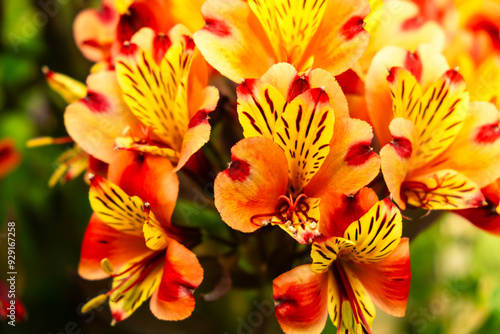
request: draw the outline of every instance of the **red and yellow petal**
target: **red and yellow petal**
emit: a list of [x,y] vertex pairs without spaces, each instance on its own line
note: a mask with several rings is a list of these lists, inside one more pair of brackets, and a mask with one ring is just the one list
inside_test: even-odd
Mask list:
[[96,214],[93,214],[85,233],[81,249],[81,256],[78,271],[79,275],[85,279],[94,280],[105,278],[109,276],[101,269],[101,262],[105,257],[111,262],[115,269],[120,270],[128,261],[148,254],[152,251],[145,245],[144,236],[125,233],[113,228],[108,224],[103,222]]
[[[120,86],[123,91],[124,99],[134,115],[146,126],[152,129],[152,133],[158,136],[161,142],[176,151],[180,151],[184,134],[187,130],[190,117],[187,102],[187,88],[188,76],[191,64],[194,45],[189,36],[172,41],[168,36],[154,34],[153,50],[144,49],[141,45],[133,43],[124,46],[121,53],[117,58],[116,70]],[[135,36],[140,36],[137,40],[147,39],[146,34],[151,40],[152,30],[143,27]]]
[[369,264],[349,263],[346,262],[346,266],[354,273],[366,289],[374,303],[385,312],[391,315],[401,317],[405,315],[406,308],[408,300],[410,285],[411,273],[409,253],[409,242],[407,238],[402,238],[396,249],[387,257],[381,261]]
[[299,95],[286,106],[285,110],[277,122],[274,136],[274,140],[284,151],[287,158],[289,169],[289,175],[294,191],[301,191],[321,167],[330,150],[330,142],[333,136],[335,119],[333,109],[330,104],[328,95],[322,88],[313,88]]
[[449,147],[459,133],[465,117],[468,104],[468,94],[465,89],[465,82],[455,69],[446,72],[422,94],[415,77],[408,70],[401,68],[392,68],[387,78],[393,100],[394,117],[401,117],[412,121],[417,132],[412,160],[412,169],[416,169],[426,164]]
[[402,233],[402,217],[400,211],[392,202],[389,197],[378,202],[362,217],[357,221],[352,223],[347,229],[344,234],[344,238],[355,242],[355,246],[350,251],[342,255],[342,259],[357,263],[373,263],[378,262],[390,255],[398,245],[400,241]]
[[319,28],[328,5],[327,1],[320,1],[306,0],[302,2],[281,0],[249,0],[248,4],[263,28],[273,48],[275,57],[278,61],[285,61],[290,63],[297,67],[301,73],[308,71],[314,58],[304,58],[304,53],[308,45]]
[[[239,121],[243,129],[243,134],[246,138],[260,136],[273,139],[276,128],[275,124],[283,112],[286,102],[285,97],[275,88],[262,80],[249,79],[243,81],[237,89],[237,109]],[[270,71],[277,69],[273,66]],[[285,76],[288,73],[284,71]]]
[[115,138],[120,137],[125,129],[129,128],[133,134],[138,125],[138,121],[130,111],[122,97],[122,93],[120,88],[116,79],[116,75],[114,71],[103,71],[89,76],[87,80],[88,91],[86,96],[82,99],[69,105],[66,109],[64,117],[66,128],[69,134],[84,151],[104,162],[109,163],[113,155]]
[[476,183],[457,171],[449,169],[445,169],[420,176],[407,178],[401,187],[402,194],[406,203],[418,207],[434,210],[449,210],[473,208],[485,205],[485,199],[480,188]]
[[337,0],[328,0],[326,6],[326,10],[320,25],[315,35],[309,43],[302,59],[302,68],[306,65],[308,60],[312,58],[312,68],[321,68],[335,75],[342,73],[354,64],[362,54],[367,46],[369,41],[369,34],[364,28],[364,20],[370,10],[368,1],[364,0],[347,1]]
[[367,73],[365,80],[365,85],[367,106],[371,121],[378,139],[382,146],[392,141],[388,126],[394,117],[392,99],[387,81],[388,70],[394,67],[402,67],[412,73],[424,92],[438,79],[440,75],[446,71],[449,67],[445,58],[434,47],[427,45],[421,45],[414,53],[398,47],[390,46],[383,49],[376,54]]
[[152,312],[158,319],[165,320],[181,320],[189,317],[194,309],[195,303],[193,292],[201,283],[203,279],[203,270],[196,257],[191,251],[175,241],[171,241],[167,248],[163,273],[159,287],[153,294],[151,299],[150,306]]
[[309,334],[310,333],[321,333],[326,323],[328,314],[327,302],[328,280],[326,274],[319,274],[313,271],[310,265],[302,265],[292,270],[277,277],[273,282],[273,297],[276,304],[275,313],[278,321],[282,329],[285,333]]
[[130,196],[137,196],[149,203],[151,209],[167,231],[174,233],[175,229],[170,223],[170,219],[175,206],[178,192],[179,182],[176,174],[172,172],[173,168],[169,160],[161,157],[152,155],[126,151],[116,152],[109,167],[109,179],[116,184]]
[[[224,222],[233,228],[245,232],[252,232],[261,227],[263,221],[271,219],[275,211],[279,196],[286,194],[288,179],[288,165],[285,154],[279,146],[269,139],[261,137],[253,137],[241,140],[231,149],[232,161],[227,169],[218,175],[214,183],[215,204]],[[261,214],[269,214],[269,216],[256,218],[252,221],[252,216]]]
[[321,223],[319,225],[320,233],[326,237],[339,237],[343,236],[345,231],[351,223],[359,219],[379,200],[375,192],[370,188],[362,188],[354,195],[349,196],[341,193],[333,192],[326,192],[321,199],[320,210]]
[[207,0],[202,7],[202,13],[205,20],[205,27],[194,34],[195,43],[209,63],[222,74],[235,82],[240,82],[244,79],[261,77],[269,68],[272,64],[276,63],[273,50],[264,30],[246,2],[239,0]]
[[306,187],[305,192],[308,196],[315,197],[321,197],[328,191],[338,192],[348,195],[352,195],[373,180],[380,171],[380,159],[378,155],[372,151],[370,146],[373,135],[370,125],[363,121],[349,118],[337,119],[334,129],[334,133],[330,145],[330,151],[320,169],[314,176]]
[[90,204],[95,213],[99,217],[101,221],[113,228],[127,234],[142,235],[143,224],[147,221],[148,215],[142,199],[136,196],[129,197],[121,188],[105,179],[97,175],[92,177],[89,193]]
[[500,237],[500,215],[497,211],[497,208],[490,205],[487,205],[482,207],[470,209],[459,210],[453,211],[456,213],[465,218],[474,225],[479,228],[487,232]]
[[449,148],[439,156],[426,168],[428,172],[443,169],[452,169],[458,171],[465,176],[476,183],[479,187],[483,187],[495,181],[500,175],[500,142],[499,113],[493,104],[485,102],[470,102],[462,127],[455,139]]
[[[156,254],[150,254],[151,257],[147,258],[145,257],[129,261],[123,268],[124,274],[114,277],[112,287],[115,291],[110,297],[110,308],[113,319],[113,322],[119,322],[128,318],[131,314],[157,291],[161,283],[161,277],[165,261],[161,252]],[[124,272],[137,264],[135,261],[143,261],[146,263],[136,271],[133,269],[128,272]]]

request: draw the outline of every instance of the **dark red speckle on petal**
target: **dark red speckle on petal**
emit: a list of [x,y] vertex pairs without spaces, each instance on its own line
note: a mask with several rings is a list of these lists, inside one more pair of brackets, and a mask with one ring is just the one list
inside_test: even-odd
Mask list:
[[488,125],[485,125],[480,128],[475,139],[477,143],[484,144],[488,144],[492,143],[496,141],[500,138],[500,127],[496,124],[492,124]]
[[407,138],[401,137],[395,137],[393,141],[390,143],[395,149],[397,153],[401,158],[408,159],[411,157],[412,151],[412,147],[411,142]]
[[310,93],[312,100],[316,102],[317,103],[325,103],[329,102],[329,97],[325,90],[322,88],[312,88],[314,89],[310,89],[309,93]]
[[416,16],[416,17],[411,18],[404,21],[401,27],[403,31],[415,30],[419,28],[423,25],[424,21],[420,16]]
[[98,12],[99,18],[105,23],[111,23],[114,19],[116,16],[116,12],[110,7],[106,5],[104,5],[102,9]]
[[341,29],[340,33],[344,36],[346,40],[350,40],[352,39],[364,29],[365,24],[362,17],[353,17],[348,21],[347,21]]
[[158,34],[155,38],[153,42],[154,54],[155,60],[157,64],[160,64],[162,59],[164,58],[165,54],[170,47],[172,43],[168,36],[164,34]]
[[411,72],[416,79],[420,82],[422,74],[422,64],[418,54],[408,51],[405,59],[404,66],[407,70]]
[[121,52],[121,53],[128,56],[128,55],[132,55],[136,52],[138,48],[136,44],[126,42],[122,45]]
[[226,37],[230,35],[231,35],[229,28],[225,22],[216,19],[210,18],[205,18],[206,23],[203,29],[208,31],[220,37]]
[[209,116],[208,118],[209,111],[202,109],[203,110],[199,110],[191,119],[189,123],[188,128],[191,128],[199,125],[204,123],[208,123]]
[[255,86],[255,79],[244,79],[238,87],[237,90],[238,95],[253,95],[253,93],[252,92]]
[[307,90],[310,89],[310,85],[308,79],[308,77],[303,75],[302,76],[296,75],[296,76],[289,89],[288,92],[287,102],[291,102],[294,99],[299,95],[303,93]]
[[398,70],[397,67],[391,67],[393,68],[389,69],[389,73],[387,77],[388,78],[386,78],[389,83],[393,83],[395,79],[395,72]]
[[370,142],[362,142],[356,144],[349,147],[348,151],[344,158],[348,166],[358,166],[364,164],[368,160],[377,154],[373,152],[370,146]]
[[462,83],[464,80],[462,76],[460,75],[456,69],[450,69],[444,74],[447,76],[451,83],[452,84],[456,85]]
[[245,161],[239,159],[233,156],[229,168],[224,172],[234,181],[238,181],[242,182],[246,179],[250,172],[250,165]]
[[102,94],[91,91],[88,91],[87,96],[86,96],[81,100],[92,112],[96,112],[99,113],[108,111],[108,110],[110,106],[108,101]]

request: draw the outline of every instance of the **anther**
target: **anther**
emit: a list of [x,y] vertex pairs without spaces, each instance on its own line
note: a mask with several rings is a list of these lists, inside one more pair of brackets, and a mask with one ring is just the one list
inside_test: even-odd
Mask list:
[[313,221],[310,221],[309,226],[310,228],[314,230],[315,229],[317,228],[317,223]]
[[106,294],[102,294],[92,299],[83,306],[81,310],[82,313],[86,313],[97,307],[101,305],[107,300],[108,296]]
[[112,276],[114,273],[114,268],[109,259],[105,258],[101,261],[101,268],[108,276]]

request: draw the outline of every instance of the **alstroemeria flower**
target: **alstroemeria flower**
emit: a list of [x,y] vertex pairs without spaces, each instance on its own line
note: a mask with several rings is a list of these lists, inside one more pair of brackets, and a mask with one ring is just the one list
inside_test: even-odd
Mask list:
[[[461,209],[481,206],[485,201],[480,189],[500,177],[500,130],[498,126],[499,114],[494,105],[486,102],[469,102],[464,80],[456,70],[447,70],[446,62],[442,56],[428,48],[423,47],[415,54],[396,48],[388,48],[381,51],[375,58],[367,77],[367,98],[371,117],[382,144],[388,143],[381,151],[381,168],[388,187],[395,201],[401,208],[405,208],[407,204],[428,209]],[[387,83],[382,82],[381,75],[385,72]],[[394,140],[388,144],[389,131]],[[392,99],[392,109],[389,104]]]
[[[98,176],[92,177],[89,197],[94,212],[84,237],[78,274],[87,279],[102,279],[109,276],[113,277],[112,289],[108,293],[95,297],[83,307],[83,313],[109,299],[114,323],[126,319],[145,301],[151,297],[150,306],[152,313],[158,318],[164,320],[180,320],[189,317],[193,310],[195,302],[192,291],[200,285],[203,277],[203,270],[194,254],[179,242],[181,235],[171,233],[175,228],[169,221],[177,198],[178,182],[176,174],[171,172],[173,168],[167,159],[159,157],[126,152],[125,157],[111,166],[110,178],[115,179],[128,193],[117,185]],[[130,162],[127,166],[112,167],[124,162]],[[141,196],[129,196],[133,193]]]
[[364,19],[369,11],[368,0],[358,0],[348,1],[334,0],[316,1],[312,0],[298,1],[272,0],[207,0],[202,7],[202,13],[206,23],[204,28],[194,34],[196,43],[209,63],[222,74],[235,82],[239,82],[243,79],[261,77],[274,63],[287,62],[295,66],[300,74],[315,68],[322,68],[336,75],[348,69],[362,54],[369,40],[369,35],[364,29]]
[[215,181],[215,204],[225,222],[231,227],[244,232],[252,232],[264,225],[276,223],[301,243],[309,243],[321,233],[320,206],[321,197],[328,192],[335,191],[351,195],[371,181],[379,173],[379,158],[369,147],[373,135],[370,126],[363,121],[349,118],[344,96],[334,78],[326,71],[319,69],[311,71],[309,75],[300,76],[290,63],[275,64],[260,80],[245,80],[237,89],[239,118],[245,138],[232,147],[232,161],[228,169],[218,175]]
[[[332,210],[325,217],[331,225],[336,225],[328,237],[313,243],[311,253],[313,263],[299,266],[275,279],[273,283],[273,297],[276,303],[275,313],[284,333],[321,333],[329,316],[339,333],[371,333],[371,325],[375,315],[374,303],[385,312],[395,316],[404,316],[408,298],[411,277],[408,239],[401,238],[402,222],[400,211],[388,198],[378,202],[375,194],[370,189],[365,189],[352,200],[334,197],[330,200],[341,200],[346,206]],[[353,222],[347,223],[346,217],[356,218]]]
[[209,139],[211,127],[208,121],[208,114],[215,109],[218,99],[218,92],[216,88],[207,86],[207,71],[206,64],[197,51],[187,29],[181,25],[177,25],[169,31],[168,35],[157,33],[148,28],[144,28],[134,35],[131,41],[123,46],[122,51],[116,60],[116,71],[103,71],[90,75],[87,81],[88,87],[87,96],[66,108],[65,123],[69,134],[86,152],[105,162],[109,162],[115,149],[126,149],[146,152],[168,157],[176,166],[176,170],[180,169],[194,153],[200,149]]
[[134,34],[143,27],[148,27],[159,32],[166,33],[177,24],[183,24],[191,31],[195,31],[203,27],[203,19],[201,15],[201,6],[204,0],[190,0],[186,1],[172,0],[103,0],[100,9],[87,9],[78,14],[74,23],[74,38],[83,55],[94,62],[107,61],[112,62],[119,52],[123,43],[131,39]]
[[21,160],[21,155],[17,150],[14,142],[11,138],[0,139],[0,178],[2,178],[18,166]]

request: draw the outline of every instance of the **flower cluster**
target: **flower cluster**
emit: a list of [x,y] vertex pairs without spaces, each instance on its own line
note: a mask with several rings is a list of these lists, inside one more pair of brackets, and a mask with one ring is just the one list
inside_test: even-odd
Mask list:
[[[340,333],[370,333],[376,306],[392,316],[405,316],[411,276],[408,238],[403,236],[403,223],[430,210],[454,211],[489,233],[500,235],[500,137],[499,116],[500,44],[498,16],[500,7],[496,1],[372,0],[204,0],[103,0],[100,9],[88,9],[79,14],[74,23],[74,37],[83,55],[95,63],[85,85],[46,68],[47,81],[68,103],[64,119],[69,138],[37,138],[30,145],[74,142],[74,146],[62,156],[50,184],[71,179],[87,169],[90,204],[94,211],[84,237],[78,274],[87,279],[113,278],[111,289],[84,305],[85,312],[109,300],[114,323],[126,319],[149,298],[151,312],[161,320],[181,320],[190,316],[195,307],[194,290],[202,284],[204,272],[197,255],[207,234],[201,221],[189,229],[175,221],[178,196],[194,183],[202,185],[214,175],[213,202],[222,223],[240,232],[257,234],[260,239],[271,233],[291,247],[281,247],[281,242],[267,240],[268,256],[290,259],[280,272],[263,269],[273,282],[276,318],[285,333],[321,333],[329,317]],[[304,249],[311,259],[298,266],[295,256],[297,249]],[[235,253],[243,240],[232,231],[233,240],[225,240]],[[224,268],[229,281],[237,260]]]

